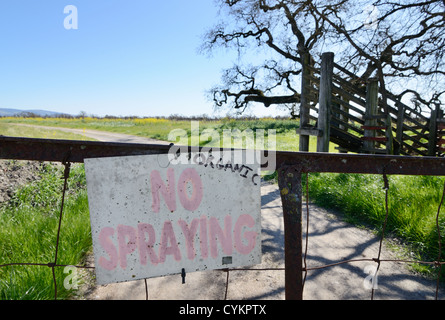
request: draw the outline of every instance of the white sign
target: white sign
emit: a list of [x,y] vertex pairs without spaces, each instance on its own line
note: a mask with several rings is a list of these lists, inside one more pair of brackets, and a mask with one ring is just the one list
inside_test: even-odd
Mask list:
[[188,272],[255,265],[261,263],[260,169],[254,165],[238,165],[186,164],[174,165],[169,162],[167,155],[139,156],[85,159],[85,164],[97,283],[102,284],[141,279],[180,273],[183,268]]

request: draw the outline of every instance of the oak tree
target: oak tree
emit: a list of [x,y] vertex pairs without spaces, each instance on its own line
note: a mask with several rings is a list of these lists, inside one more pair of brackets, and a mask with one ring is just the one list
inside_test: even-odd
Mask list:
[[265,58],[255,64],[241,62],[223,72],[221,84],[213,88],[210,93],[216,107],[228,106],[241,112],[254,102],[265,106],[278,105],[288,108],[293,117],[298,117],[298,108],[301,101],[301,76],[310,67],[319,64],[322,52],[331,51],[335,53],[337,63],[360,76],[360,80],[365,82],[372,77],[378,78],[382,89],[387,88],[401,97],[407,94],[413,95],[413,101],[431,108],[441,102],[445,88],[445,68],[444,64],[445,40],[443,33],[445,22],[445,0],[377,0],[371,3],[365,0],[308,0],[304,1],[288,0],[217,0],[223,19],[206,33],[202,49],[209,52],[222,47],[237,50],[239,57],[251,57],[252,51]]

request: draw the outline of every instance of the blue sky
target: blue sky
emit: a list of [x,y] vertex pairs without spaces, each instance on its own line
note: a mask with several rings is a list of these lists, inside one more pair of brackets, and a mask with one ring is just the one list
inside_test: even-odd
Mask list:
[[[236,52],[230,53],[222,51],[210,57],[198,53],[203,34],[218,21],[218,11],[212,0],[171,0],[165,1],[143,0],[1,0],[0,7],[0,108],[41,109],[77,114],[81,111],[100,116],[108,115],[123,116],[167,116],[173,114],[192,115],[213,114],[212,104],[207,100],[205,92],[219,82],[222,68],[230,67],[237,58]],[[67,30],[64,26],[65,15],[64,8],[68,5],[75,5],[78,11],[78,30]],[[262,108],[255,109],[258,115],[273,115],[275,110]]]

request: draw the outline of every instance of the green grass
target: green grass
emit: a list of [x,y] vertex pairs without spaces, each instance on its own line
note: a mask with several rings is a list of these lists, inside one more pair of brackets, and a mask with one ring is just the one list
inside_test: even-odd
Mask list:
[[[415,258],[431,261],[437,259],[439,251],[436,217],[442,195],[445,177],[411,176],[390,176],[389,181],[387,233],[404,241],[410,249]],[[309,180],[309,195],[311,200],[321,206],[338,210],[343,213],[348,220],[354,224],[370,226],[381,233],[386,212],[385,205],[385,190],[382,176],[376,175],[346,174],[311,174]],[[439,224],[443,242],[445,243],[445,213],[442,208],[439,220]],[[426,271],[431,269],[417,266],[418,270]],[[445,247],[442,251],[442,257],[445,256]]]
[[[60,118],[25,118],[5,117],[0,119],[0,124],[8,124],[19,123],[35,125],[82,129],[89,129],[134,135],[157,139],[167,141],[170,132],[175,129],[181,129],[186,131],[190,136],[191,132],[191,121],[187,120],[181,120],[157,118],[112,119],[100,118],[76,118],[72,119]],[[299,127],[299,122],[295,120],[269,119],[252,119],[239,120],[224,118],[216,120],[200,120],[199,125],[200,133],[206,129],[215,129],[221,132],[223,129],[233,129],[237,128],[242,131],[246,129],[262,129],[266,130],[273,129],[280,133],[291,131],[295,133],[295,129]]]
[[[173,120],[149,118],[151,119],[115,119],[79,118],[72,119],[60,118],[21,118],[7,117],[5,118],[0,118],[0,123],[19,123],[46,126],[81,129],[89,129],[134,135],[167,141],[169,132],[174,129],[190,129],[190,121]],[[212,126],[214,123],[211,121],[203,121],[199,123],[204,127]]]
[[54,129],[38,128],[22,126],[15,125],[11,123],[4,123],[0,122],[0,135],[14,137],[40,138],[51,139],[79,140],[93,140],[90,138],[88,138],[82,135],[66,132]]
[[[62,169],[47,164],[41,173],[41,179],[18,189],[10,201],[4,204],[0,209],[0,264],[21,263],[42,263],[46,264],[54,261],[57,232],[59,218],[63,179]],[[90,233],[89,214],[84,170],[82,165],[74,165],[69,180],[69,190],[66,198],[62,221],[58,260],[57,264],[68,265],[78,265],[92,246]],[[51,267],[43,266],[10,266],[0,268],[0,300],[39,300],[54,299],[54,285]],[[58,287],[58,299],[68,299],[75,292],[65,289],[63,283],[66,275],[63,267],[55,267]]]
[[[56,130],[36,129],[20,127],[8,124],[20,123],[27,124],[45,126],[63,127],[67,128],[100,130],[110,132],[121,133],[157,139],[166,141],[177,142],[168,139],[169,133],[176,129],[181,129],[190,137],[192,128],[191,121],[187,120],[183,120],[150,118],[142,119],[138,118],[132,119],[77,118],[73,119],[59,118],[23,118],[5,117],[0,119],[0,134],[10,136],[42,137],[47,138],[64,139],[61,132]],[[222,148],[222,134],[223,130],[233,130],[237,129],[242,132],[248,129],[255,131],[261,129],[265,131],[266,143],[268,130],[275,130],[277,134],[276,149],[282,151],[299,151],[299,136],[294,132],[299,126],[298,120],[265,118],[257,119],[241,119],[224,118],[216,120],[199,120],[199,131],[201,135],[205,129],[213,129],[220,133],[220,145]],[[310,137],[310,152],[316,152],[317,137]],[[215,142],[204,141],[200,141],[200,146],[216,146]],[[335,146],[337,145],[330,143],[330,152],[337,152]],[[79,138],[75,134],[67,137],[67,139],[72,139]],[[239,144],[235,141],[233,146],[238,148]],[[20,128],[17,132],[16,127]]]

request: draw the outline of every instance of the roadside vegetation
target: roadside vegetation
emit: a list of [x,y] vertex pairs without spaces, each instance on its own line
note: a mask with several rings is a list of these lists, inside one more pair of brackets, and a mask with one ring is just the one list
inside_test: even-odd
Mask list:
[[[445,178],[432,176],[401,176],[395,175],[387,177],[389,181],[388,204],[388,216],[385,237],[393,240],[397,238],[397,243],[403,245],[397,248],[401,257],[416,261],[436,261],[439,254],[439,239],[437,229],[436,219],[444,188]],[[308,175],[309,186],[308,184],[309,201],[327,209],[332,209],[341,214],[346,221],[358,227],[366,228],[381,236],[386,215],[384,181],[381,175],[321,173],[312,173]],[[414,263],[410,265],[412,269],[425,275],[437,275],[437,270],[430,265]],[[442,242],[442,258],[445,253],[444,247],[445,239],[445,219],[444,204],[441,208],[439,216],[439,225]],[[266,176],[266,180],[277,182],[277,176],[275,172]],[[303,179],[303,192],[306,193],[306,180]],[[441,276],[444,279],[443,272]]]
[[61,130],[38,128],[15,125],[10,124],[12,123],[4,123],[0,122],[0,134],[4,136],[17,137],[39,138],[50,139],[75,140],[93,140],[89,138],[82,135],[60,131]]
[[[127,117],[123,118],[111,117],[100,118],[94,117],[85,117],[81,117],[47,118],[35,117],[4,117],[0,118],[0,135],[13,136],[43,137],[59,139],[54,131],[43,134],[46,129],[40,129],[33,133],[26,135],[21,133],[33,129],[22,127],[17,128],[13,124],[21,124],[80,129],[89,129],[133,135],[166,141],[169,141],[168,136],[171,131],[177,129],[183,129],[190,137],[191,131],[191,121],[199,121],[199,127],[200,133],[207,129],[214,129],[219,132],[236,129],[243,131],[247,129],[255,130],[260,129],[265,130],[266,137],[269,130],[275,130],[277,134],[277,149],[285,151],[299,151],[299,136],[295,134],[295,130],[299,127],[299,121],[285,118],[255,118],[251,117],[239,118],[212,118],[205,116],[190,118],[175,116],[167,118],[149,118]],[[316,137],[311,137],[310,151],[315,151],[316,145]],[[334,143],[330,148],[331,152],[336,152]],[[201,141],[200,146],[207,145],[208,141]]]
[[[53,261],[56,232],[63,180],[60,166],[48,165],[39,173],[41,179],[18,189],[11,200],[0,206],[0,264],[15,262],[29,262],[48,263]],[[437,258],[439,250],[436,226],[436,215],[443,191],[444,177],[405,176],[389,176],[389,212],[387,235],[396,237],[407,245],[409,256],[415,259],[432,261]],[[220,132],[225,129],[265,129],[274,129],[277,133],[277,150],[298,151],[297,121],[285,119],[229,119],[211,119],[121,118],[104,119],[83,117],[71,119],[57,118],[0,118],[0,135],[10,135],[12,123],[23,123],[50,126],[101,130],[142,136],[166,140],[170,131],[174,129],[183,129],[190,135],[190,119],[199,121],[200,130],[212,128]],[[309,199],[321,206],[338,210],[351,223],[381,232],[385,214],[385,196],[382,177],[374,175],[336,174],[316,174],[309,175]],[[69,178],[70,186],[63,217],[61,244],[58,263],[80,265],[91,247],[88,205],[83,165],[75,165]],[[51,269],[47,267],[22,266],[0,268],[0,299],[54,299],[54,290]],[[70,298],[74,291],[64,290],[63,280],[68,274],[63,274],[63,268],[57,268],[58,298],[63,299]],[[32,137],[45,137],[48,133],[35,128],[28,132],[17,131],[13,134]],[[415,264],[414,269],[427,273],[435,272],[433,268]],[[441,234],[445,235],[445,216],[439,218]],[[276,179],[273,173],[264,177],[269,180]],[[57,139],[59,132],[49,132]],[[331,145],[331,152],[336,152],[335,145]],[[310,144],[315,145],[315,137]]]
[[[416,176],[389,176],[388,211],[387,226],[385,236],[399,239],[404,245],[403,255],[418,261],[434,261],[438,258],[439,248],[436,218],[444,187],[444,177]],[[334,209],[342,213],[349,222],[355,225],[371,229],[381,235],[386,213],[385,204],[385,194],[383,177],[379,175],[347,174],[311,174],[309,178],[309,199],[322,207]],[[424,264],[412,264],[413,269],[422,273],[436,275],[436,269]],[[445,216],[442,209],[439,218],[439,225],[443,243],[445,232]],[[442,258],[445,253],[442,248]]]
[[[11,199],[0,207],[0,265],[14,263],[41,263],[45,264],[54,262],[56,241],[62,195],[63,175],[63,166],[44,163],[38,173],[39,179],[16,190]],[[62,221],[57,263],[61,265],[79,265],[92,246],[90,231],[89,214],[84,170],[82,165],[73,165],[69,181],[69,190],[66,196]],[[54,286],[52,269],[46,266],[8,266],[0,268],[0,300],[41,300],[54,299]],[[65,290],[64,279],[69,275],[64,273],[64,267],[55,267],[58,288],[58,299],[67,299],[74,293],[70,290]]]

